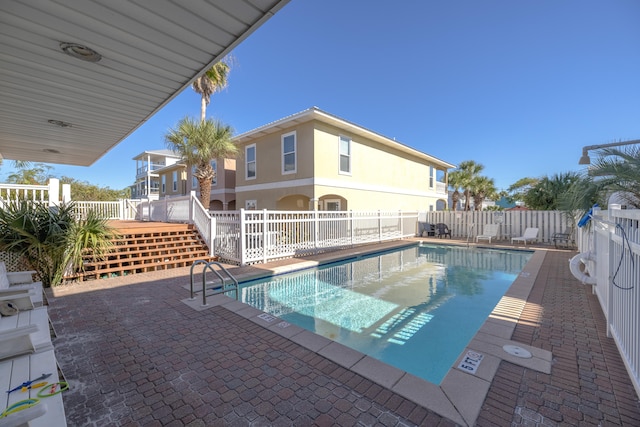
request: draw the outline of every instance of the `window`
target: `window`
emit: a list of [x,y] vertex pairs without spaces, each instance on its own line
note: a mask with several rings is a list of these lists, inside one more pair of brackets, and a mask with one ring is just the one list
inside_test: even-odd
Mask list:
[[282,136],[282,174],[288,174],[296,172],[296,132],[291,132],[293,133],[286,134]]
[[344,136],[340,136],[340,142],[339,153],[340,157],[339,161],[340,165],[340,173],[347,174],[351,174],[351,139]]
[[245,209],[250,210],[256,210],[257,208],[257,201],[255,200],[246,200],[245,203]]
[[217,184],[217,160],[212,160],[211,162],[211,166],[213,170],[212,184],[212,186],[218,185]]
[[429,169],[429,187],[432,188],[434,187],[434,170],[433,166],[430,166]]
[[326,200],[325,201],[325,210],[328,211],[340,211],[340,200],[338,199],[328,199]]
[[164,194],[166,191],[166,175],[162,175],[161,180],[161,192]]
[[245,179],[256,179],[256,149],[255,144],[251,144],[245,148]]
[[177,191],[178,183],[178,173],[177,171],[173,171],[172,175],[173,181],[173,192],[175,192]]
[[194,166],[193,165],[191,169],[192,179],[192,189],[194,189],[194,190],[198,188],[198,181],[195,175],[196,171],[196,167]]

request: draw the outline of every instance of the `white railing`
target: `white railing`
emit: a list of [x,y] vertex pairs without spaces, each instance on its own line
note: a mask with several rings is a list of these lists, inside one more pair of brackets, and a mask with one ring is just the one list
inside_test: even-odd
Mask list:
[[57,205],[63,202],[71,201],[70,192],[70,184],[62,184],[62,198],[60,194],[60,185],[59,180],[52,177],[47,185],[32,185],[14,184],[0,183],[0,208],[4,207],[5,203],[11,201],[25,200],[37,203],[42,203],[51,206]]
[[499,224],[498,240],[507,240],[513,237],[522,236],[526,228],[535,227],[539,229],[537,242],[546,243],[552,243],[554,233],[561,233],[572,228],[573,219],[568,218],[564,212],[556,211],[513,210],[515,211],[432,211],[426,213],[426,219],[420,219],[430,224],[445,223],[452,232],[452,237],[461,238],[473,238],[477,235],[482,233],[484,226],[488,224]]
[[139,219],[138,209],[142,201],[133,199],[123,199],[116,201],[100,201],[96,202],[90,201],[75,201],[73,202],[77,217],[82,218],[86,218],[86,214],[90,211],[96,212],[98,214],[103,218],[113,220],[134,220]]
[[311,211],[243,211],[211,213],[216,219],[216,237],[214,245],[216,255],[225,261],[245,265],[344,248],[359,244],[378,242],[415,236],[418,213],[397,212]]
[[595,277],[596,282],[592,289],[597,296],[605,316],[607,324],[607,335],[614,339],[636,390],[640,395],[640,210],[631,210],[611,209],[607,211],[599,211],[595,209],[591,223],[579,229],[577,239],[579,251],[584,254],[589,251],[596,260],[586,262],[590,277]]
[[210,256],[214,255],[214,246],[215,230],[214,226],[215,222],[196,197],[195,192],[192,191],[189,195],[149,201],[148,199],[139,203],[137,210],[137,219],[146,221],[193,223],[209,248]]

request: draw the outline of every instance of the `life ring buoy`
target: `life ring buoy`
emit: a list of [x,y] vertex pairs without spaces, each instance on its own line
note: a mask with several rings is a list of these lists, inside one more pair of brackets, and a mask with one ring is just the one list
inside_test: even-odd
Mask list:
[[[586,251],[588,252],[578,254],[571,258],[569,262],[570,270],[573,276],[583,284],[594,285],[596,284],[596,279],[593,275],[592,277],[587,266],[587,261],[591,261],[595,262],[595,254],[590,251]],[[581,265],[583,265],[585,269],[581,269]]]

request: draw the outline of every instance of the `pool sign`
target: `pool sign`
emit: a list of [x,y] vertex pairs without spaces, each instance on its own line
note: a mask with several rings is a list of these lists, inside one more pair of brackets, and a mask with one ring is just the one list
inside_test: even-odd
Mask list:
[[459,363],[458,368],[464,371],[475,375],[476,371],[485,355],[469,350],[463,358],[461,362]]

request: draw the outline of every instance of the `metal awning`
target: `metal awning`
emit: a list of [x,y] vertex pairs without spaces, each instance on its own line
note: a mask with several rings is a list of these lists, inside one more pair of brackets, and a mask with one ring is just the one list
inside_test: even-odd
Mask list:
[[289,0],[210,0],[190,1],[152,0],[121,1],[79,0],[41,1],[3,0],[0,4],[0,155],[7,159],[89,166],[135,130],[185,88],[199,75],[224,56],[286,4]]

